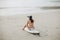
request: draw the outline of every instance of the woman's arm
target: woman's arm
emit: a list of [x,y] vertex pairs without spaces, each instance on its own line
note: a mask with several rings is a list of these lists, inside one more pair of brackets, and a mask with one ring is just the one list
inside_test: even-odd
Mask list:
[[24,31],[25,27],[29,26],[28,25],[28,21],[27,23],[23,28]]
[[23,31],[25,29],[26,25],[23,27]]

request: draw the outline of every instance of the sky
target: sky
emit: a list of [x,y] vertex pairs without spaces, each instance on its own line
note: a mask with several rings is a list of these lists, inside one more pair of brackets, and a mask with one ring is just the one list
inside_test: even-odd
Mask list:
[[[55,2],[49,2],[53,0],[1,0],[0,0],[0,7],[38,7],[47,5],[51,4],[51,5],[56,3],[57,2],[53,3]],[[54,0],[55,1],[57,0]]]

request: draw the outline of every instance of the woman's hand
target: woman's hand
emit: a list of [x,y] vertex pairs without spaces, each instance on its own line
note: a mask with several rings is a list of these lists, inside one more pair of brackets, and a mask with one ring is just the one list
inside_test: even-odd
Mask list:
[[25,28],[21,29],[24,30],[24,29]]
[[27,25],[25,25],[22,30],[24,30],[26,26]]

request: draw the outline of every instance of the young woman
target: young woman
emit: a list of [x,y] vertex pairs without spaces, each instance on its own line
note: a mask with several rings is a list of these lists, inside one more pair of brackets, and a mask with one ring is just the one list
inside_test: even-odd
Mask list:
[[34,29],[34,19],[33,21],[32,16],[28,16],[29,20],[28,19],[27,24],[23,27],[23,31],[25,28],[29,28],[27,29],[30,30]]
[[34,19],[33,21],[32,16],[28,16],[29,20],[28,19],[27,24],[23,27],[23,31],[24,30],[33,34],[36,35],[40,36],[40,35],[39,31],[35,30],[34,25]]

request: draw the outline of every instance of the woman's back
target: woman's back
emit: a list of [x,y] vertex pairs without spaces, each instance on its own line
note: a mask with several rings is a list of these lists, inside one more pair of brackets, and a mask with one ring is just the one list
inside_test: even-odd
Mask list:
[[34,23],[33,21],[32,23],[30,19],[28,22],[28,27],[31,28],[32,28]]

